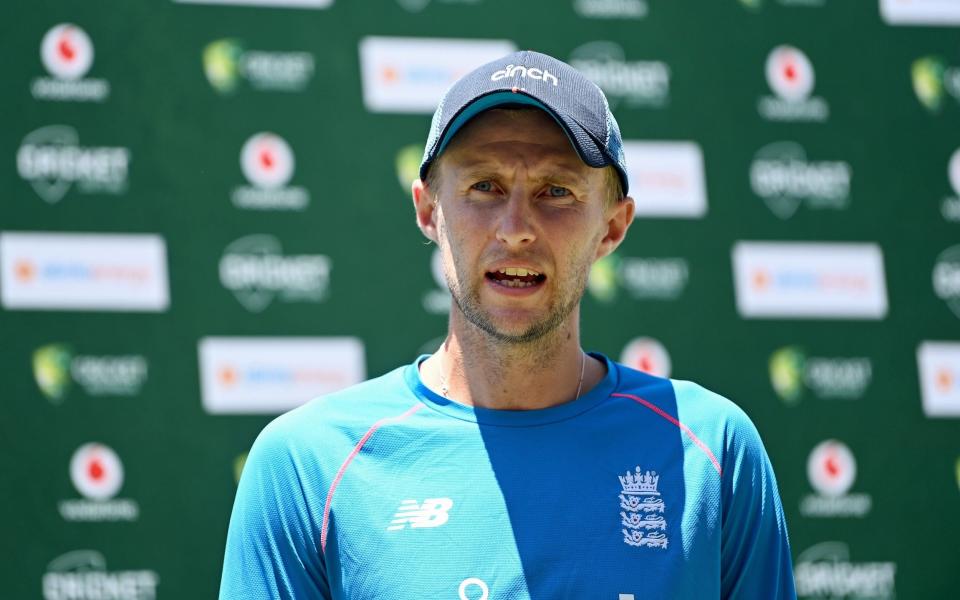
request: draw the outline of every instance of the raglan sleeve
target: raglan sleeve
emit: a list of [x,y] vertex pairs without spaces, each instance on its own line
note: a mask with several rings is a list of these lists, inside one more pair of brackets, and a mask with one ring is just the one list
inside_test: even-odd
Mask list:
[[771,463],[756,427],[743,412],[738,409],[727,427],[724,455],[722,531],[721,538],[721,598],[733,600],[754,600],[758,598],[773,600],[795,599],[796,595],[787,528],[777,484]]
[[223,600],[269,600],[280,599],[317,600],[330,598],[325,566],[320,546],[320,525],[317,515],[323,513],[313,487],[317,485],[305,471],[309,468],[309,458],[299,454],[295,445],[296,435],[290,435],[283,416],[263,429],[249,452],[238,487],[228,530],[219,598]]

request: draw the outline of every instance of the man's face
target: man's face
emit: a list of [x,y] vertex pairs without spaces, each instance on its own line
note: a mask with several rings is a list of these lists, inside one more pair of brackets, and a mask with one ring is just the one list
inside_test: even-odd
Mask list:
[[604,200],[608,193],[604,171],[583,163],[556,122],[542,110],[493,110],[480,114],[460,130],[433,169],[438,169],[424,201],[417,201],[419,223],[426,234],[437,242],[442,253],[445,275],[455,302],[468,321],[502,342],[522,343],[537,340],[562,325],[576,308],[583,293],[592,262],[616,248],[632,218],[633,204],[629,199],[614,206]]

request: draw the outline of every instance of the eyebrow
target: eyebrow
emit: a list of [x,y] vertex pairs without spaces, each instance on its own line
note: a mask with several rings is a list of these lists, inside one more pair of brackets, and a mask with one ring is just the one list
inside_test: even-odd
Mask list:
[[[551,165],[548,169],[541,171],[534,169],[534,179],[539,182],[549,182],[569,185],[586,186],[587,178],[572,169],[565,169],[561,166]],[[499,171],[499,166],[496,162],[483,159],[463,162],[457,167],[468,177],[482,177],[495,179]]]

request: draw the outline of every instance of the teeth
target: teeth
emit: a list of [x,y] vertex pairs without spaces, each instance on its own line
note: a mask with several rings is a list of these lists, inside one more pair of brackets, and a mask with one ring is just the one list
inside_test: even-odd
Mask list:
[[534,271],[522,268],[506,267],[508,268],[499,269],[499,273],[511,276],[539,276],[539,273]]
[[504,280],[499,282],[502,286],[518,288],[523,287],[530,287],[536,284],[532,282],[528,282],[517,280]]

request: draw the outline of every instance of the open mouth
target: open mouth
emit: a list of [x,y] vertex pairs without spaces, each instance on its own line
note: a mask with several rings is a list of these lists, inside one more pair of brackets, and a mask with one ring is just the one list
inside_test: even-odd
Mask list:
[[487,272],[485,277],[495,283],[506,287],[517,288],[525,288],[539,285],[545,281],[546,276],[532,270],[521,268],[506,267],[498,270]]

